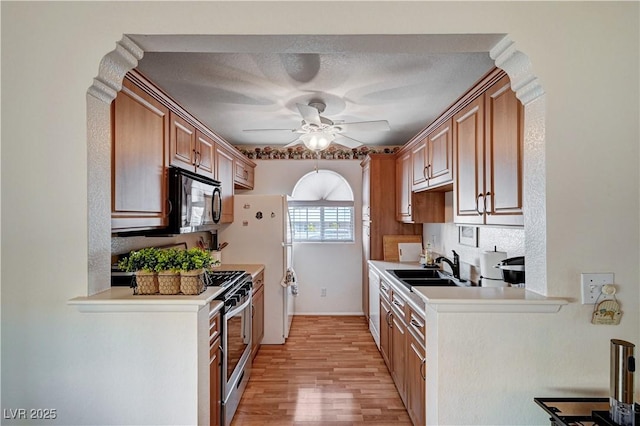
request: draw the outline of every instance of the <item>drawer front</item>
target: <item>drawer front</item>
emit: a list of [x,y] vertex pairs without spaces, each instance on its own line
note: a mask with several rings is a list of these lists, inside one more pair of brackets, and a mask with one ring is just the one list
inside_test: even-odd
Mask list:
[[406,323],[406,309],[409,307],[403,297],[397,292],[391,290],[391,305],[397,315]]
[[209,319],[209,326],[210,346],[218,338],[220,337],[221,329],[221,318],[220,311],[210,314]]
[[211,342],[210,343],[210,360],[212,360],[216,357],[220,347],[220,343],[221,339],[219,337]]
[[425,330],[426,324],[424,319],[422,315],[421,315],[408,305],[408,326],[411,331],[423,346],[425,345]]
[[391,285],[386,282],[382,279],[380,281],[380,293],[381,297],[383,297],[389,302],[391,302],[392,292]]
[[259,289],[264,285],[264,272],[260,272],[253,280],[253,294],[256,294]]

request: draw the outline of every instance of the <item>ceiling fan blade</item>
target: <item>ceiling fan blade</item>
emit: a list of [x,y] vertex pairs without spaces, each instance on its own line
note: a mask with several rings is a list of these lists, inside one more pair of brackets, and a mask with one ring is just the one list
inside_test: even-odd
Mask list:
[[350,137],[343,134],[337,134],[336,136],[343,138],[339,140],[334,143],[342,145],[348,148],[356,148],[362,145],[363,145],[363,143],[355,139]]
[[359,131],[389,131],[390,127],[388,121],[384,120],[380,120],[376,121],[355,122],[349,123],[336,123],[335,126],[340,128],[340,132]]
[[296,104],[301,115],[306,123],[313,124],[319,127],[322,124],[320,119],[320,115],[317,109],[311,106],[302,104]]
[[294,132],[297,130],[295,129],[243,129],[243,132],[255,132],[274,131],[283,131]]

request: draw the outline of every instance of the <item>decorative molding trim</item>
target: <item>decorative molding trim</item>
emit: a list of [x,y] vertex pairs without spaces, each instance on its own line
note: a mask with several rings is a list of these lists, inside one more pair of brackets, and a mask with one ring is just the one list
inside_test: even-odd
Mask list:
[[94,83],[88,90],[88,94],[106,103],[111,103],[122,86],[122,82],[126,73],[137,66],[138,62],[144,55],[143,49],[125,35],[116,44],[116,48],[111,52],[104,56],[99,65],[98,76],[94,79]]
[[528,56],[517,50],[514,42],[506,35],[503,39],[494,46],[489,53],[491,58],[494,59],[496,66],[506,71],[511,81],[512,88],[515,92],[518,99],[525,105],[535,100],[544,94],[544,90],[540,84],[538,78],[532,74],[532,67]]
[[301,145],[295,147],[273,146],[256,145],[246,146],[235,146],[244,156],[252,160],[266,160],[270,159],[287,160],[321,159],[326,160],[362,160],[369,154],[394,154],[400,150],[401,146],[363,146],[352,149],[340,146],[334,145],[319,153],[319,156],[314,152]]

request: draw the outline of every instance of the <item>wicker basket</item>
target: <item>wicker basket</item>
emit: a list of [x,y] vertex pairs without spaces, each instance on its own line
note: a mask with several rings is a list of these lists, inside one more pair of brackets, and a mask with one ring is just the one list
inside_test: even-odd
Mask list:
[[137,294],[155,294],[159,292],[159,288],[158,277],[155,272],[137,271],[135,274],[136,280]]
[[180,293],[181,289],[181,281],[179,272],[167,271],[162,271],[158,273],[159,290],[160,294],[168,295],[172,295]]
[[203,278],[204,272],[203,268],[198,270],[186,271],[181,272],[180,277],[180,289],[183,294],[191,295],[195,295],[199,294],[203,292],[205,287]]

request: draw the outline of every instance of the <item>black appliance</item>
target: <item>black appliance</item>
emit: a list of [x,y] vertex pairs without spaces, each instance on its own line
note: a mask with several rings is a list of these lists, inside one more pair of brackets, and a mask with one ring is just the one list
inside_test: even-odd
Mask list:
[[169,167],[169,189],[168,193],[169,207],[169,227],[153,233],[172,234],[179,234],[215,230],[222,214],[222,202],[220,182],[202,177],[196,174],[174,167]]
[[250,275],[243,271],[221,271],[211,270],[206,272],[206,281],[208,286],[224,287],[224,291],[216,299],[223,301],[224,305],[222,309],[222,363],[221,367],[222,387],[221,391],[222,399],[222,415],[221,424],[226,426],[230,424],[249,379],[251,370],[252,322],[252,290],[253,286]]
[[503,280],[508,283],[513,284],[525,284],[525,260],[524,256],[519,256],[502,260],[496,267],[502,271]]

